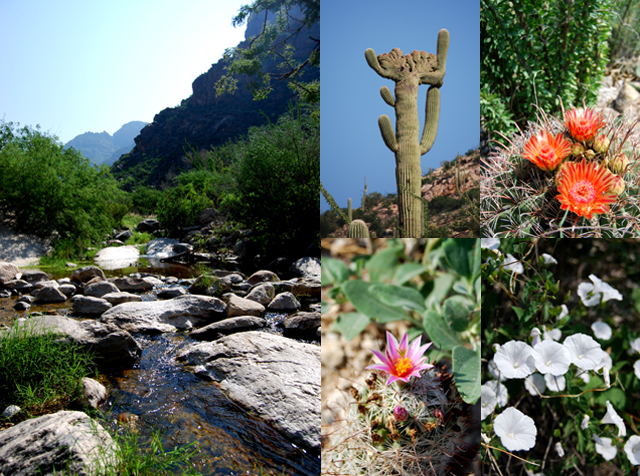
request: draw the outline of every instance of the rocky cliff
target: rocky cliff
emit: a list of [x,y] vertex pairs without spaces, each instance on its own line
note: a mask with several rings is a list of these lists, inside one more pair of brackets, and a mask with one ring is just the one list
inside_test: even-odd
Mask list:
[[98,165],[104,163],[111,166],[121,155],[128,152],[135,146],[134,139],[140,132],[140,130],[148,123],[140,121],[131,121],[121,127],[118,131],[111,135],[105,131],[101,133],[89,132],[84,133],[77,136],[65,144],[66,148],[72,147],[82,152],[84,156],[88,158],[94,163]]
[[[138,183],[153,186],[169,185],[169,179],[188,167],[183,159],[190,146],[196,149],[208,149],[244,135],[250,127],[267,123],[267,119],[274,121],[288,109],[289,102],[294,98],[294,94],[288,87],[285,81],[276,86],[266,99],[254,102],[247,78],[239,78],[237,91],[233,94],[216,95],[215,85],[225,71],[226,61],[220,60],[205,73],[196,78],[192,85],[193,94],[177,107],[167,108],[157,114],[153,122],[145,127],[135,139],[135,148],[116,162],[111,170],[118,179],[130,181],[125,187],[131,189]],[[302,30],[293,40],[296,51],[296,59],[306,58],[319,42],[319,23],[310,28]],[[262,14],[248,23],[245,40],[237,46],[246,47],[251,36],[257,33],[264,18]],[[319,79],[319,68],[310,68],[302,78],[303,82]],[[271,61],[264,66],[269,72],[280,72],[278,62]]]

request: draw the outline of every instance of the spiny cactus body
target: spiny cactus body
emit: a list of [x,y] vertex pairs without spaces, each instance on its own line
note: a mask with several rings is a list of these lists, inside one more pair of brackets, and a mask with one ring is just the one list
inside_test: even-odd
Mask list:
[[[388,148],[396,155],[396,176],[398,188],[399,226],[407,237],[421,237],[423,232],[422,215],[422,205],[419,199],[422,176],[421,172],[420,157],[430,150],[436,138],[440,107],[440,90],[446,69],[446,61],[449,43],[449,32],[445,29],[441,29],[438,36],[437,56],[423,51],[414,51],[406,56],[398,47],[389,52],[377,56],[371,47],[364,52],[368,65],[381,76],[395,82],[395,97],[387,87],[383,86],[380,91],[384,101],[395,109],[396,117],[396,129],[395,134],[388,115],[381,115],[378,120],[383,139]],[[417,98],[419,84],[429,84],[426,105],[426,118],[422,138],[420,138]]]
[[352,220],[352,202],[351,198],[348,198],[348,212],[349,224]]
[[357,219],[350,222],[347,229],[347,238],[368,238],[370,237],[367,225],[363,220]]
[[385,384],[385,379],[374,371],[370,376],[364,388],[351,390],[354,401],[349,407],[345,420],[335,424],[339,428],[333,434],[331,447],[323,449],[323,473],[335,475],[425,475],[434,476],[460,474],[477,451],[476,447],[466,444],[462,439],[470,429],[471,418],[469,405],[460,398],[450,374],[432,369],[403,386]]

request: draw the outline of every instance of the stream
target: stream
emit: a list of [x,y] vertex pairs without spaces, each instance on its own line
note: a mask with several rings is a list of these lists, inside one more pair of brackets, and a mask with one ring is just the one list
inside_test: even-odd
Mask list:
[[[203,381],[174,359],[182,350],[196,341],[183,332],[152,335],[132,334],[143,349],[141,358],[132,368],[104,375],[99,380],[107,383],[108,401],[100,407],[109,422],[115,427],[117,421],[139,434],[144,442],[154,430],[162,434],[161,440],[165,451],[195,442],[196,457],[193,461],[196,469],[204,475],[320,475],[320,455],[311,455],[288,440],[269,425],[228,399],[215,382]],[[109,269],[104,263],[100,264],[107,277],[127,276],[133,273],[147,273],[159,276],[173,276],[180,279],[194,277],[199,273],[194,267],[175,265],[154,267],[143,256],[134,262],[124,263],[126,268]],[[52,313],[75,318],[70,301],[59,304],[34,304],[28,312]],[[27,313],[13,310],[16,297],[0,300],[0,324],[10,326],[15,318]],[[275,325],[285,315],[268,312],[265,316],[269,323],[264,332],[281,333]],[[158,288],[142,294],[143,300],[155,300]],[[70,272],[51,275],[51,279],[69,278]]]

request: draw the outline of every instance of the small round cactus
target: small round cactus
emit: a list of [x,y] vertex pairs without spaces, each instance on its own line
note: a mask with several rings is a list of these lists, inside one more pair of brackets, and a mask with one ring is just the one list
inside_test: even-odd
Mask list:
[[323,448],[323,474],[340,475],[381,475],[417,474],[434,476],[464,474],[464,469],[477,452],[477,447],[466,443],[463,439],[469,433],[471,421],[470,406],[463,401],[457,392],[452,376],[444,370],[431,369],[406,383],[394,382],[388,386],[383,376],[377,371],[371,373],[362,389],[351,388],[351,395],[354,400],[346,411],[346,418],[336,424],[336,430],[332,434],[332,443]]
[[370,237],[367,225],[363,220],[357,219],[350,222],[347,229],[347,238],[368,238]]

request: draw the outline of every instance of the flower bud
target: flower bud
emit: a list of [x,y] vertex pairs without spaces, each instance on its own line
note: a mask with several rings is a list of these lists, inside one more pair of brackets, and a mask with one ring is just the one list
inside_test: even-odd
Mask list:
[[585,152],[585,148],[582,144],[577,142],[573,144],[571,152],[572,156],[578,156],[584,153]]
[[591,150],[592,149],[587,149],[585,152],[585,157],[589,160],[593,160],[596,154],[595,151]]
[[393,415],[396,421],[401,422],[402,422],[406,421],[408,417],[408,413],[406,409],[399,405],[394,408]]
[[610,140],[604,135],[600,135],[594,139],[593,146],[593,148],[596,152],[601,153],[605,153],[608,149],[610,144]]
[[624,192],[625,188],[625,183],[623,179],[618,175],[614,174],[614,180],[612,185],[609,190],[609,191],[617,196],[619,196]]
[[611,159],[609,163],[609,167],[612,172],[619,174],[623,174],[629,164],[629,160],[624,153]]

